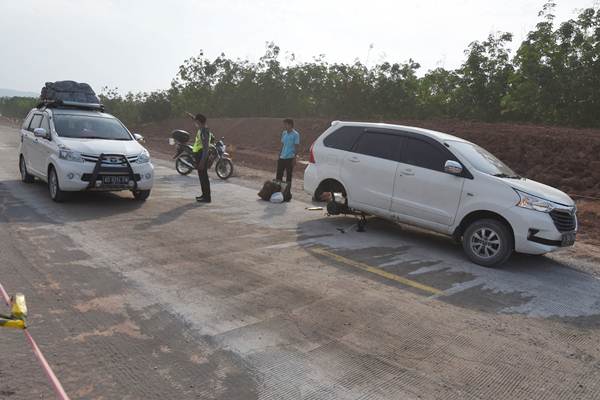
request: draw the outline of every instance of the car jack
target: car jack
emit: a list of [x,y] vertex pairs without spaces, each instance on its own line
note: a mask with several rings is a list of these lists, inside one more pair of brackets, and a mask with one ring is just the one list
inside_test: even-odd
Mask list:
[[354,214],[351,214],[359,217],[358,221],[355,223],[346,228],[336,228],[339,232],[344,233],[345,233],[351,229],[355,226],[356,226],[356,231],[360,233],[366,232],[365,226],[366,227],[367,222],[365,213],[358,213]]

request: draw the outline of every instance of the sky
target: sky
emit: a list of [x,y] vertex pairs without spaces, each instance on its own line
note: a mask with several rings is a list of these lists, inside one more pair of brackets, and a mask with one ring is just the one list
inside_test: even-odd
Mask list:
[[[201,0],[0,0],[0,88],[38,92],[45,81],[68,80],[87,82],[98,92],[105,86],[118,89],[120,93],[167,89],[183,61],[203,51],[211,59],[223,53],[232,58],[245,58],[255,61],[265,52],[265,42],[274,41],[284,53],[294,53],[297,61],[311,61],[313,57],[324,53],[329,62],[351,62],[358,59],[371,65],[382,61],[404,62],[411,58],[422,64],[421,74],[436,67],[455,68],[464,61],[464,51],[470,42],[484,39],[491,33],[498,31],[513,32],[516,47],[539,20],[537,14],[546,0]],[[599,0],[555,0],[558,4],[555,14],[559,22],[573,18],[579,9],[600,5]]]

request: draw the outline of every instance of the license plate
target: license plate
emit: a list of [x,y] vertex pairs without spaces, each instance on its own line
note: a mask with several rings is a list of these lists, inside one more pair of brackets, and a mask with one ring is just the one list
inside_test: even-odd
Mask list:
[[566,233],[562,235],[562,246],[564,247],[573,246],[576,240],[576,234],[574,233]]
[[129,182],[129,176],[103,176],[102,179],[103,184],[108,185],[127,185]]

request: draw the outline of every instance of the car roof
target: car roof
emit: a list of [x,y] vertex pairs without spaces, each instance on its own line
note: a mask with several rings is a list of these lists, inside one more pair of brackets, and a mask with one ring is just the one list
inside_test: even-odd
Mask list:
[[110,114],[98,111],[90,110],[85,110],[73,108],[47,108],[38,110],[39,112],[46,111],[50,112],[52,116],[53,115],[75,115],[80,116],[99,117],[115,119],[115,117]]
[[467,140],[445,133],[427,129],[415,127],[401,125],[382,123],[363,122],[343,121],[333,121],[331,126],[354,126],[378,129],[387,129],[413,133],[426,136],[441,142],[449,140],[453,141],[468,142]]

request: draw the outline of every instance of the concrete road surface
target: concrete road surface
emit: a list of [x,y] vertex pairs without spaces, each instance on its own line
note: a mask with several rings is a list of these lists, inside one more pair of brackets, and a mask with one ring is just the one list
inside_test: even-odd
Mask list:
[[[591,274],[599,261],[578,259],[571,250],[548,257],[515,257],[502,269],[487,269],[467,262],[460,248],[445,238],[371,219],[364,234],[353,230],[353,218],[324,216],[323,211],[308,211],[306,198],[298,195],[290,204],[271,204],[257,200],[258,183],[238,177],[226,182],[213,180],[213,205],[196,205],[197,178],[178,176],[167,161],[157,161],[156,187],[147,203],[133,202],[130,193],[108,194],[79,193],[64,205],[51,202],[45,184],[21,184],[17,171],[18,131],[0,127],[0,281],[9,292],[25,292],[30,310],[29,328],[72,398],[99,399],[524,399],[600,399],[600,281]],[[0,330],[0,398],[19,399],[54,398],[45,377],[20,331]]]

